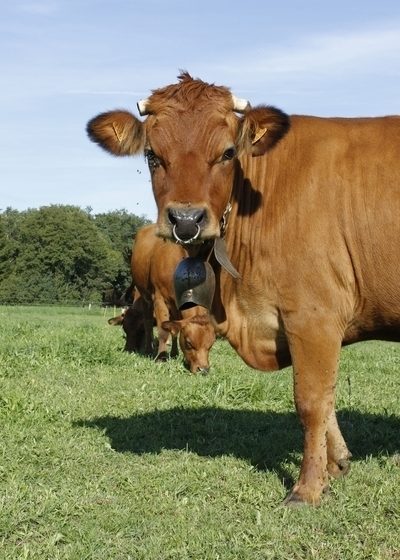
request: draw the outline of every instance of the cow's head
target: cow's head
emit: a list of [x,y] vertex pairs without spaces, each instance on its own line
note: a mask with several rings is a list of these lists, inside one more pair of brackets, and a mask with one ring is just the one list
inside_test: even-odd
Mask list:
[[289,128],[289,117],[274,107],[260,106],[252,109],[245,100],[236,99],[226,87],[216,86],[193,78],[186,72],[179,75],[179,83],[153,91],[152,95],[138,104],[140,114],[148,116],[143,122],[127,111],[112,111],[98,115],[88,123],[87,130],[90,138],[112,154],[121,156],[144,153],[149,166],[154,194],[158,210],[158,234],[166,238],[174,238],[184,243],[193,243],[220,236],[221,221],[230,199],[239,157],[246,155],[259,156],[274,146]]
[[162,322],[162,327],[166,330],[170,331],[172,335],[177,336],[179,333],[179,343],[184,356],[184,361],[187,368],[193,373],[200,373],[204,375],[208,373],[210,368],[209,361],[209,353],[211,348],[215,341],[215,331],[210,318],[208,314],[198,312],[198,305],[182,312],[183,318],[179,320]]

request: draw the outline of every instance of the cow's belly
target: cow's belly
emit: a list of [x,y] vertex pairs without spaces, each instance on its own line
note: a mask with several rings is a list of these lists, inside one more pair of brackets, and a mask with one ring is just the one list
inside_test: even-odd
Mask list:
[[256,369],[267,371],[277,370],[290,365],[291,361],[286,338],[284,334],[277,310],[271,306],[264,303],[250,311],[243,308],[243,301],[239,307],[234,299],[226,308],[228,320],[224,334],[233,347],[248,365]]

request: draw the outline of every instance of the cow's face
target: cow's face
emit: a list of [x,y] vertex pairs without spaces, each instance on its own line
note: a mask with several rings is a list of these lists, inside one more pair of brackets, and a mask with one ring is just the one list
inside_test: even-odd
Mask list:
[[179,338],[180,346],[184,354],[185,362],[191,373],[198,373],[207,374],[210,368],[209,361],[209,353],[211,348],[215,341],[215,332],[210,322],[197,324],[194,320],[189,320],[183,327],[180,332]]
[[[279,110],[269,107],[260,107],[253,109],[233,96],[226,88],[207,84],[183,75],[180,83],[155,91],[142,105],[142,113],[148,115],[144,123],[126,111],[115,111],[100,115],[88,123],[88,133],[90,138],[115,155],[130,155],[143,151],[149,166],[154,194],[158,210],[159,235],[189,244],[220,236],[221,221],[231,197],[235,172],[240,165],[238,158],[246,153],[255,156],[262,155],[284,135],[288,128],[288,117]],[[238,111],[242,111],[245,116],[238,116]]]
[[177,115],[162,114],[148,117],[145,151],[152,179],[153,190],[158,209],[158,218],[159,234],[164,237],[171,238],[184,243],[189,243],[219,236],[221,218],[229,201],[232,190],[237,152],[236,139],[238,120],[232,111],[225,115],[212,108]]
[[184,356],[184,361],[187,368],[193,373],[207,374],[210,368],[209,361],[209,353],[211,348],[215,341],[215,331],[209,316],[204,314],[200,315],[194,314],[196,308],[192,308],[193,312],[190,313],[188,317],[179,320],[163,322],[162,327],[170,332],[175,336],[179,335],[179,343]]

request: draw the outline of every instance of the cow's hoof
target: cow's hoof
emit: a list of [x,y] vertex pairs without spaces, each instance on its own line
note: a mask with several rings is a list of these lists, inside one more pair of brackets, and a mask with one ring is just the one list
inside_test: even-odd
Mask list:
[[[283,505],[289,507],[312,506],[319,506],[321,502],[320,498],[320,494],[316,494],[312,495],[306,497],[297,491],[293,489],[288,495],[283,502]],[[329,485],[326,485],[322,490],[322,494],[325,494],[329,492]]]
[[311,504],[310,503],[304,500],[300,495],[295,492],[290,492],[283,502],[283,505],[287,507],[296,508],[303,506],[308,506]]

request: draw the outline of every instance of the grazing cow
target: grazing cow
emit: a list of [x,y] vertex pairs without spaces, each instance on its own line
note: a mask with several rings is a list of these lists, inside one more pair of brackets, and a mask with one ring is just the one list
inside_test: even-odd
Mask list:
[[147,352],[146,343],[145,320],[145,315],[147,308],[143,299],[137,291],[133,303],[124,309],[120,315],[109,319],[108,324],[115,326],[122,326],[126,338],[124,350],[128,352],[136,352],[146,354]]
[[171,357],[175,357],[178,353],[176,338],[179,332],[180,345],[184,356],[186,365],[192,373],[200,372],[206,374],[209,370],[209,351],[215,340],[215,332],[207,309],[199,305],[195,305],[178,310],[176,305],[173,284],[174,271],[181,260],[188,256],[182,246],[160,238],[156,236],[157,225],[151,224],[142,228],[137,232],[132,252],[131,267],[133,281],[143,300],[144,311],[143,315],[145,326],[145,348],[151,352],[152,344],[153,314],[155,319],[158,333],[158,350],[156,359],[164,361],[167,357],[167,342],[171,333],[172,339]]
[[[400,117],[358,118],[320,118],[309,116],[290,116],[271,106],[250,107],[248,103],[233,96],[227,88],[208,84],[193,78],[186,72],[179,76],[179,83],[155,90],[149,98],[138,104],[140,115],[149,115],[143,122],[124,110],[100,114],[87,125],[90,138],[112,153],[121,156],[145,151],[158,210],[158,235],[184,242],[192,256],[206,254],[214,248],[217,288],[212,309],[220,331],[249,365],[262,370],[275,370],[293,363],[295,407],[304,428],[304,451],[299,478],[286,500],[287,504],[306,503],[317,504],[328,484],[328,475],[337,477],[348,472],[350,453],[339,429],[335,411],[335,390],[341,345],[367,339],[400,340]],[[224,269],[229,261],[241,276],[236,278]]]

